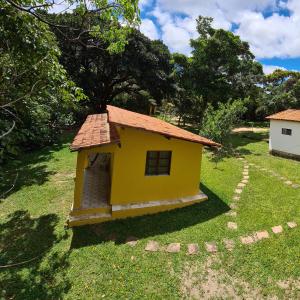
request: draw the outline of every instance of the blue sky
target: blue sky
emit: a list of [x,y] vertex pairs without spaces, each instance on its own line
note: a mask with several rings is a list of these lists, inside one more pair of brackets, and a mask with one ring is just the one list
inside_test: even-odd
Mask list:
[[191,50],[189,44],[189,40],[197,36],[195,19],[200,15],[214,17],[213,27],[217,28],[222,28],[232,31],[241,36],[242,39],[249,42],[252,51],[256,57],[264,66],[265,73],[269,73],[278,67],[291,70],[300,70],[300,0],[140,0],[140,4],[142,23],[141,22],[140,30],[151,39],[162,39],[168,46],[172,52],[179,52],[189,55]]

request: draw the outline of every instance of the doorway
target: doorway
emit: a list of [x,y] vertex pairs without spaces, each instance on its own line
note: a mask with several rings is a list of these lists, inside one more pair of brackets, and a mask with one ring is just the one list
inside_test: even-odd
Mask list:
[[82,202],[82,208],[92,208],[105,207],[110,205],[111,174],[111,153],[96,153],[94,154],[90,154],[88,158],[89,163],[84,173],[84,182]]

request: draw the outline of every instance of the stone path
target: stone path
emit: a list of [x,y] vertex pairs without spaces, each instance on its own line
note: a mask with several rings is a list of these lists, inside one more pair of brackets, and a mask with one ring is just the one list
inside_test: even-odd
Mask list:
[[[238,224],[234,220],[238,213],[238,202],[239,202],[244,189],[247,185],[249,181],[249,168],[250,166],[266,172],[282,181],[285,184],[293,188],[300,188],[300,184],[291,181],[275,172],[259,166],[253,163],[248,163],[245,159],[241,157],[237,159],[242,161],[244,165],[242,175],[243,175],[242,179],[237,186],[230,205],[231,210],[225,214],[233,220],[227,222],[227,230],[238,230]],[[266,229],[241,236],[235,239],[231,239],[223,238],[222,244],[227,251],[233,251],[238,242],[244,245],[249,245],[264,239],[268,239],[276,235],[284,233],[284,227],[281,225],[276,225],[267,230]],[[153,240],[149,240],[144,249],[146,252],[154,252],[163,251],[169,253],[180,253],[182,250],[182,244],[178,242],[171,243],[161,247],[158,242]],[[217,253],[219,248],[216,241],[208,241],[203,243],[203,250],[212,254]],[[187,244],[186,255],[197,255],[201,250],[198,243]],[[137,238],[131,236],[126,239],[126,244],[132,247],[136,246],[138,242]],[[290,221],[286,223],[287,230],[295,228],[299,225],[294,221]]]
[[300,187],[300,183],[298,183],[294,182],[287,178],[283,176],[276,172],[269,169],[265,168],[253,163],[249,163],[249,165],[250,165],[261,171],[266,172],[273,177],[277,178],[279,180],[284,184],[291,187],[291,188],[295,189],[299,189]]
[[[233,251],[238,241],[239,242],[244,245],[249,245],[257,242],[264,239],[268,239],[280,233],[284,232],[284,229],[282,225],[276,225],[271,228],[272,233],[273,231],[273,236],[271,236],[268,230],[257,231],[247,235],[240,236],[236,240],[224,238],[222,243],[226,250]],[[170,253],[180,253],[182,249],[182,244],[177,242],[171,243],[164,247],[161,247],[157,241],[150,240],[146,245],[144,249],[149,252],[155,252],[162,251]],[[203,242],[203,249],[209,253],[213,254],[219,251],[218,243],[215,241]],[[200,248],[198,243],[192,243],[187,244],[187,248],[186,255],[195,255],[199,254]],[[285,224],[290,230],[297,227],[299,225],[294,221],[290,221]],[[135,243],[131,243],[127,242],[126,243],[133,247],[137,245],[137,241],[138,240],[134,239]],[[132,238],[128,238],[127,241],[132,241]]]
[[[238,183],[233,196],[232,201],[229,206],[231,209],[230,211],[226,213],[226,215],[232,218],[236,218],[238,211],[238,202],[239,202],[244,189],[247,185],[249,181],[249,168],[250,164],[243,158],[241,157],[236,158],[244,163],[242,174],[243,176],[240,182]],[[230,230],[237,230],[239,225],[235,222],[229,221],[227,224],[227,228]]]

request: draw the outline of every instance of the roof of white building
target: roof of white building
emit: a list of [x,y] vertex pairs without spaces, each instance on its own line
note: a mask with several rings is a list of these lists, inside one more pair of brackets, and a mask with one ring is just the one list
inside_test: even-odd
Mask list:
[[300,122],[300,109],[289,109],[266,117],[266,119],[275,120],[282,120],[289,121]]

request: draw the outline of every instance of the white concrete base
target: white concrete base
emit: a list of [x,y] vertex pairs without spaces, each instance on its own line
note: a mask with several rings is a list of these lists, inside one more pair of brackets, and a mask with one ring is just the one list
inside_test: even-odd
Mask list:
[[199,200],[204,201],[202,200],[207,200],[208,198],[204,193],[200,192],[199,194],[192,196],[184,197],[171,200],[162,200],[145,202],[139,203],[135,203],[120,205],[112,205],[112,212],[128,210],[136,209],[149,208],[149,207],[164,206],[175,205],[185,203],[193,202]]

